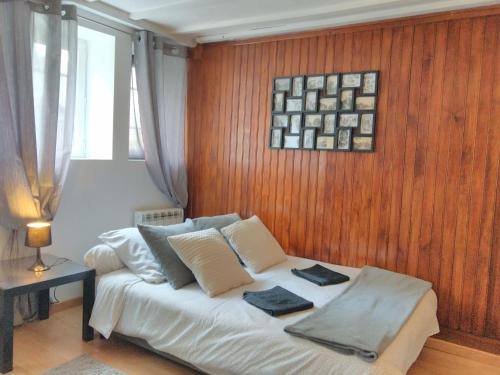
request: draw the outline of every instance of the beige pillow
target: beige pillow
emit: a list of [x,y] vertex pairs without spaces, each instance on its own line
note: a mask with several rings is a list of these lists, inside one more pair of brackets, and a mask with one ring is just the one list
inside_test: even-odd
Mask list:
[[193,273],[197,281],[206,294],[212,297],[242,285],[248,284],[254,281],[252,277],[248,274],[240,264],[237,257],[227,244],[222,236],[217,229],[212,228],[205,230],[167,237],[170,244],[179,257],[184,263]]
[[258,273],[274,265],[284,262],[287,258],[282,248],[270,232],[256,215],[246,220],[242,220],[234,223],[221,229],[221,231],[233,248],[238,253],[244,264],[248,266],[251,271]]

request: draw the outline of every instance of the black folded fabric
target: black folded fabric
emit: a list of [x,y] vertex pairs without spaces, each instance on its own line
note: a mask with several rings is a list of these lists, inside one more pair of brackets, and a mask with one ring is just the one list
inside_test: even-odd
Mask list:
[[351,279],[347,276],[324,267],[318,264],[312,266],[312,267],[300,270],[296,269],[292,269],[291,272],[295,275],[299,277],[303,278],[320,286],[332,285],[342,283],[350,280]]
[[279,286],[277,286],[270,289],[262,291],[252,292],[247,291],[243,293],[243,299],[247,302],[272,316],[277,316],[304,310],[309,309],[313,307],[313,303]]

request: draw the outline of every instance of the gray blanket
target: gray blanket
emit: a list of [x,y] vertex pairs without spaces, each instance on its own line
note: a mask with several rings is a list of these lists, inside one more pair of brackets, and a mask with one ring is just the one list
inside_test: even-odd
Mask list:
[[291,325],[285,327],[285,331],[291,334],[317,342],[347,354],[356,354],[368,361],[375,361],[390,344],[411,315],[421,299],[432,286],[429,282],[412,277],[373,267],[365,266],[354,281],[343,293],[309,316]]

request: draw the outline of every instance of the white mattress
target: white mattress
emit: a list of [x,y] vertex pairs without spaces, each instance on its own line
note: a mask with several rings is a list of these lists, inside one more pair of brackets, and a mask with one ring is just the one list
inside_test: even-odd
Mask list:
[[[106,336],[112,331],[146,340],[155,349],[168,353],[192,364],[203,371],[212,374],[329,374],[344,375],[379,374],[404,374],[418,356],[427,338],[439,331],[436,315],[437,301],[435,293],[431,290],[426,294],[396,338],[376,362],[368,363],[355,356],[341,354],[319,344],[287,334],[283,330],[284,326],[300,320],[334,298],[348,286],[350,282],[339,285],[320,287],[290,273],[290,268],[304,268],[319,263],[353,278],[359,273],[360,269],[333,265],[290,256],[287,261],[259,274],[251,274],[256,281],[252,284],[230,291],[214,298],[207,297],[196,283],[175,291],[167,283],[156,285],[143,282],[125,268],[100,277],[96,299],[91,321],[92,326]],[[241,297],[245,290],[255,291],[271,288],[277,284],[315,303],[314,309],[278,317],[272,317],[243,301]]]

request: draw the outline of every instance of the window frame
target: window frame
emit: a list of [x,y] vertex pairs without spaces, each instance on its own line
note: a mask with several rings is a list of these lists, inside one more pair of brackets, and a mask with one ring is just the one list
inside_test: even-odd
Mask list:
[[113,118],[112,159],[104,159],[72,158],[72,162],[102,162],[107,163],[115,161],[124,162],[144,162],[144,159],[129,159],[129,136],[130,120],[129,116],[130,108],[130,81],[132,65],[133,43],[133,37],[135,34],[135,29],[125,26],[91,13],[85,11],[79,12],[78,19],[78,25],[114,36],[115,40],[114,83]]

